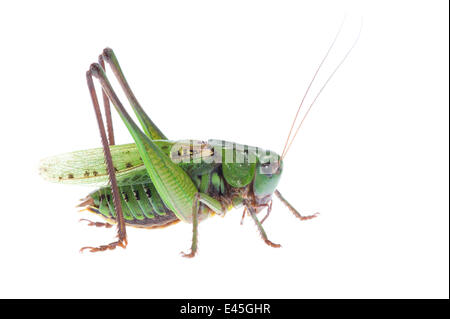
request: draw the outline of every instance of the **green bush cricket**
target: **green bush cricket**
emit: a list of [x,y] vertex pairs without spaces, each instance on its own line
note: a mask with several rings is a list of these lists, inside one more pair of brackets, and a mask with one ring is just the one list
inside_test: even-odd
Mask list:
[[[114,249],[118,246],[125,248],[127,244],[126,226],[145,228],[165,227],[183,221],[193,224],[193,233],[190,253],[181,253],[185,257],[194,257],[197,251],[198,222],[216,214],[223,215],[233,208],[244,207],[242,220],[247,213],[254,221],[264,242],[271,247],[281,247],[269,240],[262,225],[272,210],[272,194],[276,195],[300,221],[311,219],[318,215],[303,216],[276,190],[283,170],[283,160],[306,116],[323,89],[354,47],[356,41],[325,83],[307,110],[302,120],[295,131],[293,129],[304,100],[316,76],[338,37],[338,32],[309,85],[292,124],[282,155],[259,148],[219,140],[199,141],[170,141],[147,115],[137,100],[127,82],[114,52],[107,47],[100,56],[98,63],[93,63],[85,75],[101,135],[102,148],[78,151],[47,158],[40,162],[40,174],[46,179],[57,183],[101,185],[97,190],[89,194],[78,206],[104,218],[106,222],[89,222],[89,226],[108,227],[117,224],[117,241],[97,247],[83,247],[81,251],[87,249],[92,252]],[[115,145],[110,106],[111,102],[132,136],[135,143],[122,145]],[[106,76],[104,60],[108,63],[124,92],[141,126],[141,130],[124,108]],[[105,128],[96,91],[93,82],[94,77],[101,83],[106,124]],[[266,209],[266,216],[260,220],[257,215]]]

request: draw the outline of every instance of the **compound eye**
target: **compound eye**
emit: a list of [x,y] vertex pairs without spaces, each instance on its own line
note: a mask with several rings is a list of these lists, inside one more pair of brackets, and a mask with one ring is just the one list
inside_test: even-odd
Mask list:
[[267,163],[262,163],[260,167],[260,173],[265,175],[268,177],[270,177],[277,172],[279,167],[278,163],[274,162],[275,163],[269,162],[265,162]]

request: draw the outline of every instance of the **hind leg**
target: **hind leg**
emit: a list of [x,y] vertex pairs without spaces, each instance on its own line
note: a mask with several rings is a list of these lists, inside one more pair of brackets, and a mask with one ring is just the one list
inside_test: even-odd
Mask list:
[[[155,140],[167,140],[167,138],[145,112],[138,101],[130,87],[123,73],[116,56],[112,49],[108,48],[104,48],[103,52],[101,57],[108,63],[121,86],[135,113],[145,133],[150,139]],[[104,65],[102,65],[102,66],[104,70]]]
[[113,163],[104,125],[96,92],[93,82],[92,73],[90,69],[86,74],[86,78],[94,109],[96,116],[99,129],[107,167],[114,205],[116,212],[116,218],[118,226],[117,229],[117,234],[118,240],[109,244],[96,247],[92,247],[90,246],[81,248],[80,252],[81,252],[87,249],[91,252],[110,250],[114,249],[118,246],[125,248],[127,244],[126,228],[121,203],[121,198],[119,192]]

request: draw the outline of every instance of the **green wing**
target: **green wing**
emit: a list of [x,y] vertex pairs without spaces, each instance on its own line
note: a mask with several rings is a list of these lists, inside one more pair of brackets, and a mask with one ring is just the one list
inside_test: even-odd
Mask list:
[[[109,180],[104,158],[103,148],[92,149],[77,151],[46,158],[41,160],[39,168],[40,175],[45,179],[54,182],[68,184],[86,184],[105,185]],[[122,176],[139,170],[143,168],[143,163],[140,157],[135,144],[126,144],[122,145],[115,145],[110,147],[113,161],[116,172],[118,178]]]
[[[39,170],[41,176],[48,181],[65,184],[80,184],[102,186],[106,186],[109,180],[106,165],[104,161],[104,154],[102,148],[91,149],[72,152],[46,158],[40,161]],[[117,181],[119,186],[130,185],[136,183],[142,183],[150,180],[138,151],[136,144],[132,143],[131,144],[117,145],[110,146],[111,154],[116,172]],[[180,141],[154,140],[155,144],[165,153],[170,156],[171,151],[177,154],[182,154],[193,149],[187,141]],[[211,169],[210,165],[206,165],[201,162],[197,164],[182,163],[178,164],[184,169],[195,174],[200,174]],[[191,159],[196,158],[201,149],[205,157],[205,147],[208,146],[197,141],[198,149],[194,147],[194,153],[186,155]],[[176,144],[179,148],[171,149]]]

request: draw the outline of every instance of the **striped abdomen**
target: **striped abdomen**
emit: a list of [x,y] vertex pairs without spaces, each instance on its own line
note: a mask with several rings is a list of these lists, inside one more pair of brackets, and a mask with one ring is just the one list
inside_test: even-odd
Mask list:
[[[148,228],[167,226],[179,221],[175,214],[166,206],[159,195],[150,179],[147,175],[133,180],[134,183],[119,186],[119,192],[121,196],[121,204],[126,225]],[[89,211],[101,215],[111,223],[115,223],[116,215],[112,198],[110,187],[103,187],[91,193],[82,205],[87,207]],[[199,190],[212,196],[222,196],[226,194],[226,184],[221,172],[220,166],[219,168],[202,175],[195,175],[191,177]],[[202,210],[203,214],[203,220],[206,215],[209,215],[209,211]]]
[[[177,222],[178,219],[173,212],[168,209],[165,205],[151,182],[123,186],[119,186],[119,192],[121,196],[121,204],[124,218],[127,225],[142,227],[158,227],[165,226]],[[97,190],[89,195],[90,199],[88,210],[95,213],[103,215],[109,222],[115,222],[116,216],[110,187],[105,187]]]

